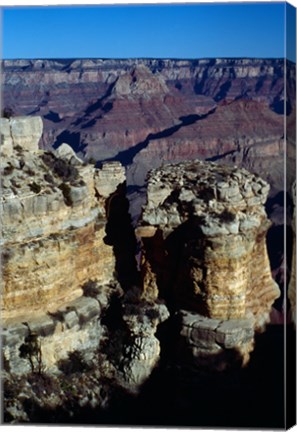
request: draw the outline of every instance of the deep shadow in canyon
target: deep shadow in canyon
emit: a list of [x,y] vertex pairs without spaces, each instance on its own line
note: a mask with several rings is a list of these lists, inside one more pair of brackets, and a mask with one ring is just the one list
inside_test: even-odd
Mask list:
[[119,161],[125,166],[131,165],[135,156],[142,150],[146,148],[151,141],[155,140],[169,137],[175,133],[180,129],[187,126],[195,123],[200,120],[204,119],[215,112],[215,109],[211,110],[211,111],[204,115],[192,114],[185,116],[180,117],[179,120],[182,122],[178,124],[171,127],[158,132],[149,134],[145,140],[141,142],[126,150],[121,151],[114,157],[105,160],[104,162],[111,161]]
[[[265,333],[257,335],[254,352],[252,353],[250,362],[246,368],[237,367],[221,372],[210,372],[179,365],[176,361],[174,339],[168,338],[168,332],[173,330],[174,323],[167,322],[159,332],[162,348],[160,364],[153,372],[150,378],[142,387],[138,396],[133,395],[112,383],[108,383],[111,399],[108,409],[96,408],[79,408],[70,418],[67,407],[58,410],[42,409],[27,400],[27,410],[31,413],[32,423],[90,425],[141,426],[184,427],[206,427],[274,429],[285,427],[284,397],[285,385],[285,376],[281,373],[275,374],[275,371],[284,371],[284,327],[280,325],[270,325]],[[295,401],[293,390],[296,357],[295,332],[292,327],[288,325],[287,336],[290,345],[287,354],[287,372],[290,378],[287,389],[287,425],[292,424]],[[237,353],[233,351],[228,354],[236,359]]]
[[116,276],[125,292],[132,286],[140,283],[135,254],[137,243],[133,228],[131,222],[131,218],[128,210],[129,208],[129,202],[125,195],[125,193],[121,191],[122,186],[109,198],[106,204],[106,212],[108,221],[106,227],[106,235],[104,241],[108,245],[112,246],[116,262]]

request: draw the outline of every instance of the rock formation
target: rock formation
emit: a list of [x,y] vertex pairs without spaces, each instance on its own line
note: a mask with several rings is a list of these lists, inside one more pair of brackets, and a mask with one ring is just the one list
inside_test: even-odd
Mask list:
[[[49,368],[56,366],[59,361],[75,350],[97,350],[103,332],[100,317],[109,304],[109,297],[123,293],[115,278],[118,257],[113,250],[116,246],[113,239],[107,243],[107,228],[111,229],[109,215],[113,197],[123,194],[121,188],[125,181],[124,170],[118,162],[106,163],[100,170],[91,165],[84,164],[67,144],[63,144],[55,153],[38,150],[38,144],[42,131],[42,122],[40,118],[16,118],[2,120],[1,166],[2,194],[1,201],[2,251],[2,307],[4,355],[13,371],[21,374],[30,367],[28,361],[20,356],[20,348],[33,331],[40,338],[43,366]],[[95,294],[89,295],[89,288],[92,283],[96,286]]]
[[8,157],[13,155],[14,148],[18,146],[34,152],[38,151],[38,144],[42,135],[43,128],[42,121],[41,117],[33,117],[29,118],[25,117],[13,117],[9,119],[3,118],[0,119],[1,141],[1,153]]
[[[10,416],[30,422],[33,408],[24,415],[25,398],[33,400],[50,373],[58,387],[51,396],[37,396],[38,407],[50,404],[54,412],[64,403],[72,414],[79,406],[97,408],[109,403],[111,387],[137,393],[158,366],[168,368],[174,363],[194,362],[202,373],[207,369],[221,370],[235,364],[247,364],[256,339],[255,332],[264,330],[273,303],[280,291],[272,279],[266,247],[266,235],[269,228],[268,247],[273,272],[284,295],[283,241],[273,253],[269,245],[285,223],[283,208],[284,163],[283,114],[287,112],[287,183],[292,184],[295,171],[295,65],[287,63],[287,90],[284,100],[284,59],[120,60],[8,60],[2,62],[4,119],[0,119],[1,141],[1,221],[3,346],[5,367],[12,383],[18,382],[16,406],[8,396]],[[135,225],[145,196],[147,200],[135,232],[142,245],[140,255],[128,210],[132,213]],[[293,270],[289,290],[289,302],[294,310],[295,296]],[[176,337],[177,341],[169,360],[166,345]],[[269,195],[266,210],[273,224],[271,228],[263,207]],[[136,266],[135,251],[139,260],[139,272]],[[146,184],[145,174],[153,168]],[[27,384],[20,384],[23,376],[27,377]],[[78,373],[67,374],[67,368]],[[281,310],[282,296],[277,307]]]
[[[38,141],[42,132],[42,122],[40,118],[17,118],[0,120],[7,127],[2,129],[1,164],[2,195],[1,200],[2,252],[2,328],[1,333],[6,379],[5,390],[21,377],[27,377],[28,383],[39,381],[38,387],[46,386],[46,382],[56,382],[55,396],[53,400],[46,395],[40,396],[28,384],[23,390],[23,395],[35,401],[39,407],[45,405],[57,410],[70,395],[55,380],[63,383],[69,370],[81,369],[80,393],[89,395],[73,402],[77,408],[104,404],[100,392],[106,379],[131,392],[137,392],[140,386],[148,379],[160,359],[160,343],[156,336],[157,326],[169,317],[165,304],[142,302],[134,285],[137,281],[134,234],[128,211],[128,202],[125,196],[125,172],[119,162],[104,163],[100,169],[82,162],[65,142],[55,151],[38,150]],[[20,398],[11,400],[8,396],[6,414],[19,421],[30,421]],[[21,139],[17,139],[8,128],[17,125]],[[91,369],[94,375],[97,390],[92,395]],[[111,384],[107,390],[107,401],[112,388]],[[37,125],[41,126],[37,136]]]
[[295,119],[295,95],[294,90],[295,64],[287,63],[287,101],[284,100],[284,75],[285,65],[283,59],[204,59],[196,60],[144,59],[122,60],[82,59],[78,60],[3,60],[3,106],[12,109],[15,115],[37,114],[43,117],[44,133],[41,142],[43,148],[57,147],[64,142],[69,143],[81,158],[100,160],[115,159],[129,166],[127,181],[129,185],[143,186],[147,170],[156,166],[163,160],[176,163],[186,159],[209,159],[234,162],[260,175],[272,185],[272,194],[282,189],[283,113],[286,105],[289,123]]
[[124,180],[124,170],[117,166],[118,170],[117,182],[108,182],[105,188],[104,195],[100,195],[101,179],[93,166],[84,164],[76,159],[59,158],[52,153],[42,151],[33,153],[24,143],[13,148],[15,155],[2,159],[2,181],[1,214],[3,230],[3,258],[4,264],[3,319],[25,316],[29,306],[32,314],[38,314],[46,308],[48,312],[54,312],[60,306],[79,297],[82,293],[82,287],[88,280],[95,279],[103,284],[112,281],[115,263],[112,247],[104,243],[106,221],[106,201]]
[[274,301],[279,295],[279,289],[272,277],[266,247],[266,234],[270,225],[263,207],[269,191],[269,185],[259,177],[251,174],[243,169],[233,168],[198,161],[186,162],[175,165],[167,165],[152,171],[149,176],[147,190],[147,202],[143,209],[142,218],[135,232],[142,239],[142,253],[143,297],[152,300],[159,296],[164,298],[176,309],[184,309],[191,312],[182,313],[182,333],[190,340],[198,354],[220,353],[223,349],[238,349],[245,356],[252,348],[254,329],[261,329],[269,319],[269,312]]

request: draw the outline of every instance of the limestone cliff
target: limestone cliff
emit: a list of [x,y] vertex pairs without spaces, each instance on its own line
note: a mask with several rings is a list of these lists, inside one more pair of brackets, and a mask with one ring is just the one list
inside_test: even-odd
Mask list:
[[1,144],[1,154],[4,156],[13,156],[14,148],[18,146],[34,152],[38,151],[38,144],[40,140],[42,135],[43,127],[42,119],[39,117],[18,117],[9,119],[5,118],[0,118]]
[[[241,348],[244,352],[251,350],[253,330],[262,328],[269,319],[269,312],[274,301],[279,295],[279,289],[272,277],[266,247],[266,234],[270,225],[264,207],[270,186],[264,180],[242,169],[198,161],[186,162],[175,165],[168,165],[152,171],[148,179],[147,202],[143,209],[142,217],[136,232],[142,241],[142,250],[143,298],[154,299],[160,296],[164,298],[175,308],[198,313],[201,318],[196,317],[197,337],[200,345],[205,337],[203,352],[221,350],[224,338],[217,335],[221,332],[227,334],[231,331],[235,338],[228,342],[225,347]],[[209,346],[211,336],[217,343],[216,348]],[[191,324],[186,324],[188,318],[183,318],[183,326],[193,328]],[[249,337],[244,333],[243,328],[247,329]],[[240,335],[233,334],[240,329]]]
[[[39,151],[38,144],[42,131],[42,122],[39,117],[27,118],[2,119],[1,174],[2,187],[1,206],[1,218],[2,234],[1,244],[3,277],[2,282],[2,337],[4,358],[10,372],[20,375],[31,372],[38,373],[45,371],[57,373],[59,365],[77,352],[105,371],[99,374],[116,382],[134,392],[150,375],[160,358],[160,344],[155,335],[158,324],[169,317],[165,304],[140,304],[139,296],[129,292],[137,282],[137,275],[135,255],[136,245],[128,211],[128,202],[125,196],[125,172],[119,162],[103,163],[100,169],[82,162],[68,144],[64,143],[55,151]],[[16,139],[14,134],[15,124],[20,132],[21,139]],[[110,321],[105,317],[110,315],[114,318]],[[120,300],[126,290],[126,296]]]
[[[22,324],[23,320],[43,338],[42,348],[45,365],[49,367],[72,350],[99,344],[100,332],[96,323],[101,308],[108,303],[105,297],[115,283],[116,259],[112,245],[105,241],[108,220],[107,211],[112,196],[125,181],[125,173],[119,163],[105,164],[100,171],[77,158],[71,148],[65,144],[55,152],[45,152],[38,149],[38,141],[42,132],[42,120],[38,118],[22,118],[2,119],[1,123],[5,126],[1,131],[2,138],[1,155],[1,180],[2,184],[1,213],[2,238],[1,242],[2,262],[2,315],[5,337],[4,350],[16,368],[20,371],[18,349],[29,329]],[[101,307],[95,299],[83,297],[86,285],[93,280],[101,286]],[[89,325],[85,328],[81,328],[84,321]]]
[[4,282],[2,315],[4,319],[26,315],[29,307],[33,314],[44,313],[44,309],[53,312],[61,305],[82,295],[82,285],[92,278],[102,283],[108,283],[112,279],[115,266],[115,259],[112,247],[104,242],[106,222],[106,208],[107,199],[125,179],[124,172],[119,164],[113,164],[113,175],[116,181],[102,180],[102,174],[108,169],[104,166],[101,172],[92,166],[84,164],[76,159],[59,158],[55,154],[36,150],[35,154],[24,144],[14,148],[14,154],[7,158],[3,157],[1,162],[2,178],[1,219],[3,230],[3,276]]

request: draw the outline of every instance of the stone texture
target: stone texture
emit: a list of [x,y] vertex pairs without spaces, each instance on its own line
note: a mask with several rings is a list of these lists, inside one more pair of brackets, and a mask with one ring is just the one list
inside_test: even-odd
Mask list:
[[13,147],[19,146],[23,148],[32,152],[38,151],[39,147],[39,142],[42,135],[43,125],[41,117],[25,117],[13,117],[9,119],[1,118],[0,122],[1,138],[1,151],[5,155],[10,157],[13,153]]
[[124,343],[122,350],[122,354],[118,365],[119,371],[117,378],[121,385],[133,392],[137,392],[142,384],[148,379],[154,369],[158,364],[160,357],[160,342],[156,336],[157,326],[161,323],[168,319],[169,315],[167,308],[164,304],[134,304],[126,300],[123,304],[123,319],[126,325],[127,337],[128,342]]
[[[81,286],[90,279],[94,278],[101,282],[109,282],[113,277],[115,262],[112,246],[106,244],[104,240],[106,235],[105,228],[107,221],[105,210],[106,199],[109,195],[105,192],[104,198],[95,188],[95,169],[91,166],[79,165],[77,170],[70,162],[60,159],[50,153],[42,152],[37,156],[26,150],[20,150],[15,159],[2,159],[3,193],[1,199],[1,221],[3,229],[3,245],[2,243],[4,285],[3,290],[3,318],[26,315],[29,304],[32,312],[39,313],[57,308],[60,304],[74,299],[82,293]],[[117,172],[111,168],[109,172],[113,172],[112,187],[108,184],[110,195],[124,180],[123,170],[117,166]],[[104,190],[104,177],[101,181]]]
[[[32,138],[31,146],[27,144],[32,137],[35,122],[28,119],[28,128],[25,119],[21,119],[21,131],[29,133],[13,147],[13,152],[10,156],[4,155],[1,159],[2,194],[1,199],[1,219],[2,235],[1,242],[2,264],[2,291],[1,314],[6,336],[4,347],[7,357],[11,359],[12,368],[20,372],[23,361],[18,355],[18,349],[23,341],[26,329],[21,322],[28,322],[31,328],[40,336],[44,361],[49,368],[61,357],[65,357],[68,351],[98,346],[99,338],[100,304],[107,303],[102,296],[97,300],[84,297],[86,286],[92,280],[104,287],[110,285],[115,276],[116,260],[112,244],[106,242],[108,218],[106,211],[108,200],[113,193],[125,180],[123,169],[117,164],[115,171],[106,163],[104,170],[112,174],[112,187],[108,182],[108,176],[101,177],[101,187],[105,192],[105,197],[95,188],[95,179],[99,170],[78,160],[71,149],[65,145],[60,149],[61,157],[51,152],[40,151],[36,152],[36,142]],[[104,187],[104,180],[109,184]]]
[[13,142],[11,134],[10,122],[9,120],[5,118],[1,118],[0,123],[1,144],[1,155],[10,156],[13,154]]
[[[151,171],[148,178],[147,201],[143,208],[142,216],[136,231],[141,238],[142,246],[141,271],[142,269],[143,298],[152,301],[162,296],[176,309],[182,308],[197,313],[198,326],[195,349],[196,355],[203,351],[208,352],[235,349],[240,350],[244,363],[253,346],[253,335],[255,330],[264,328],[269,319],[269,315],[273,302],[280,296],[280,290],[272,278],[266,246],[266,234],[270,225],[264,207],[269,190],[269,185],[259,177],[245,170],[196,160],[173,165],[167,165]],[[215,336],[220,335],[220,347],[211,329],[221,321],[220,327]],[[207,337],[212,338],[210,346],[206,346]],[[200,338],[204,346],[203,350],[198,341]]]
[[279,294],[279,290],[271,276],[265,241],[265,235],[270,224],[265,213],[264,206],[269,189],[268,183],[242,169],[225,167],[199,161],[166,166],[150,173],[147,192],[147,202],[143,209],[142,218],[137,232],[139,233],[151,226],[157,233],[152,237],[143,237],[144,265],[152,270],[149,277],[145,274],[144,292],[150,291],[148,285],[155,281],[163,295],[171,291],[179,304],[185,304],[197,310],[204,310],[209,317],[222,319],[241,318],[249,311],[253,313],[259,326],[263,325],[272,304]]
[[169,90],[166,85],[164,77],[159,73],[153,75],[150,70],[147,66],[143,64],[139,64],[131,73],[127,72],[119,76],[113,89],[113,94],[120,97],[126,97],[130,98],[137,97],[141,96],[149,100],[152,96],[169,93]]
[[113,193],[115,192],[119,184],[125,182],[125,170],[119,162],[111,162],[102,164],[102,169],[96,171],[95,178],[95,188],[99,195],[105,198],[109,197]]
[[11,372],[18,375],[30,372],[30,364],[28,359],[20,357],[20,348],[28,334],[35,332],[41,347],[43,371],[53,373],[57,372],[57,367],[60,360],[67,359],[70,353],[77,351],[81,353],[89,353],[89,355],[97,350],[104,332],[104,327],[101,323],[100,319],[103,311],[108,307],[110,297],[118,292],[118,287],[113,284],[107,284],[101,285],[92,283],[96,288],[93,292],[93,296],[86,296],[91,293],[85,292],[85,296],[80,296],[64,305],[56,308],[54,312],[48,312],[38,316],[28,314],[22,318],[27,321],[21,321],[21,317],[13,322],[4,320],[1,335],[4,355],[9,364]]
[[186,339],[188,343],[187,348],[194,359],[197,366],[217,369],[222,370],[240,360],[241,365],[245,365],[249,359],[249,355],[254,346],[254,319],[252,315],[243,319],[219,320],[210,318],[183,310],[180,312],[181,322],[181,336]]
[[[31,331],[36,331],[41,345],[43,366],[46,370],[56,368],[59,360],[67,357],[69,353],[78,350],[94,349],[94,346],[98,346],[102,330],[98,316],[100,316],[98,304],[95,299],[85,298],[81,297],[67,304],[67,308],[59,310],[52,314],[44,315],[36,319],[29,317],[28,321]],[[18,374],[30,371],[30,365],[27,359],[21,358],[19,350],[29,332],[27,326],[20,322],[7,326],[2,331],[3,351],[6,359],[9,361],[11,371]]]
[[56,152],[57,156],[61,158],[65,158],[67,160],[71,161],[73,165],[77,164],[81,164],[84,162],[79,158],[77,157],[75,152],[74,151],[71,147],[71,146],[66,143],[62,143],[57,149]]

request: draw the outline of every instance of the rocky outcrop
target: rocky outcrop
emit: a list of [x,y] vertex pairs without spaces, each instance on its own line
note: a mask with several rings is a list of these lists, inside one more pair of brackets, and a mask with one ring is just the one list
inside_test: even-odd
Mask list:
[[3,118],[0,119],[1,147],[1,153],[5,156],[12,156],[14,151],[14,147],[21,146],[19,147],[25,148],[31,152],[38,151],[38,146],[42,133],[43,129],[42,120],[40,117],[33,117],[29,118],[25,117],[14,117],[9,119]]
[[125,97],[133,99],[135,97],[142,97],[145,99],[149,99],[153,96],[160,96],[160,94],[165,94],[170,91],[166,85],[165,80],[160,73],[153,75],[148,67],[143,64],[139,64],[141,65],[136,66],[132,73],[127,72],[119,76],[117,80],[113,89],[112,93],[121,98]]
[[[99,375],[114,382],[132,392],[137,392],[159,362],[161,345],[156,337],[157,326],[169,317],[165,304],[142,302],[133,284],[138,283],[135,256],[136,244],[128,210],[128,202],[125,196],[125,172],[119,162],[105,162],[99,170],[83,162],[65,142],[57,150],[49,152],[38,149],[37,142],[32,152],[32,143],[27,136],[22,142],[11,141],[11,154],[4,153],[1,160],[2,180],[1,214],[2,238],[1,248],[3,265],[2,310],[3,327],[2,332],[3,354],[7,370],[16,375],[51,373],[55,375],[61,373],[61,365],[77,354],[86,361],[102,364]],[[30,131],[30,125],[41,121],[21,118],[24,130]],[[110,321],[104,317],[109,315],[113,316]]]
[[[98,346],[100,338],[98,327],[99,308],[97,300],[85,298],[84,289],[92,279],[103,287],[109,287],[114,280],[116,260],[112,244],[105,244],[106,228],[108,221],[106,213],[107,201],[125,180],[124,169],[117,163],[112,164],[113,177],[111,181],[92,166],[85,164],[74,155],[70,147],[65,144],[56,153],[40,151],[34,138],[34,131],[42,122],[40,118],[34,119],[15,118],[4,124],[20,125],[22,139],[15,140],[12,132],[12,154],[8,157],[3,153],[1,165],[2,194],[1,198],[2,254],[2,315],[5,336],[4,351],[13,368],[20,372],[18,351],[28,329],[21,323],[26,322],[42,339],[43,362],[46,367],[53,366],[61,357],[65,357],[68,351]],[[108,171],[107,164],[102,173]]]
[[184,363],[188,361],[195,364],[201,369],[222,371],[227,368],[234,367],[235,364],[246,365],[250,357],[250,353],[254,347],[254,339],[255,335],[254,330],[254,321],[253,317],[248,315],[244,318],[227,320],[213,319],[208,318],[202,315],[183,310],[179,313],[181,330],[180,334],[184,343],[186,344],[186,349],[182,350],[180,361]]
[[[173,307],[197,312],[202,318],[196,317],[195,327],[206,329],[195,340],[203,344],[203,338],[216,344],[218,336],[221,342],[219,350],[224,346],[230,348],[227,335],[241,330],[240,335],[235,336],[234,349],[242,345],[245,353],[251,349],[253,329],[261,329],[269,319],[269,312],[274,301],[279,295],[279,288],[272,279],[266,247],[266,234],[270,225],[264,207],[270,186],[262,179],[242,169],[201,162],[197,161],[165,166],[150,173],[147,190],[147,202],[143,209],[142,217],[136,233],[142,240],[142,248],[143,298],[153,299],[159,296],[166,298]],[[217,335],[225,332],[225,337]]]
[[31,372],[32,367],[34,371],[38,371],[37,353],[32,353],[32,365],[30,363],[27,356],[22,356],[21,351],[26,341],[32,334],[35,335],[41,350],[42,372],[57,372],[59,363],[62,359],[67,359],[70,353],[77,352],[88,352],[91,357],[99,346],[101,338],[104,334],[104,329],[100,321],[100,317],[105,309],[108,307],[109,300],[111,295],[117,292],[117,287],[113,285],[105,285],[100,287],[100,298],[94,298],[86,296],[79,296],[75,300],[69,301],[63,306],[57,307],[54,312],[47,312],[45,315],[45,309],[38,316],[28,315],[22,317],[28,321],[15,320],[11,322],[4,321],[4,328],[2,332],[2,337],[3,353],[5,360],[9,365],[9,370],[19,375]]
[[[112,246],[104,243],[106,220],[105,199],[96,188],[94,167],[84,165],[75,160],[76,166],[64,159],[58,158],[52,153],[41,152],[35,155],[24,148],[18,148],[14,158],[2,159],[2,183],[1,214],[3,230],[3,274],[4,278],[3,319],[26,314],[29,306],[32,313],[38,313],[46,307],[48,311],[53,311],[62,304],[73,300],[82,294],[81,286],[92,278],[107,284],[112,279],[115,262]],[[123,172],[119,171],[118,183],[108,184],[110,195],[116,190],[117,185],[123,183]]]
[[161,350],[160,341],[156,336],[157,328],[160,324],[168,319],[169,313],[165,304],[158,302],[144,302],[139,300],[138,290],[132,289],[122,301],[122,324],[118,331],[108,334],[109,346],[107,350],[108,368],[112,373],[113,379],[117,381],[122,387],[133,393],[137,393],[142,384],[149,378],[152,372],[159,364]]

